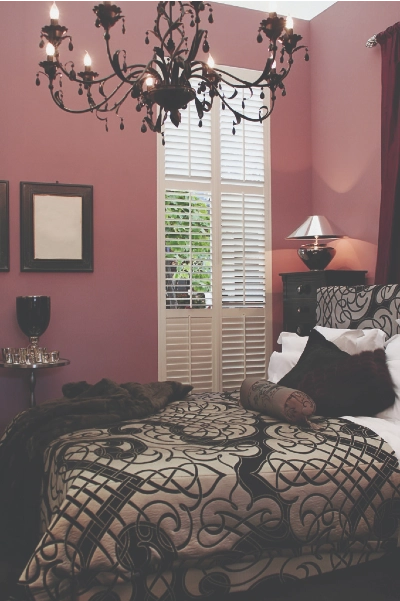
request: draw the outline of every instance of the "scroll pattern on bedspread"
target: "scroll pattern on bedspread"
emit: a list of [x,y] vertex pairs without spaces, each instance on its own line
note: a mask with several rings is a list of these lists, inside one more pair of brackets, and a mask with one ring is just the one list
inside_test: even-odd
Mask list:
[[[339,419],[313,418],[322,428],[316,430],[294,426],[242,408],[234,394],[198,394],[170,405],[157,415],[141,420],[129,421],[108,429],[88,430],[66,435],[52,443],[47,451],[44,493],[42,507],[44,534],[21,579],[34,598],[43,601],[68,599],[73,589],[77,599],[96,601],[99,588],[109,591],[114,601],[119,601],[118,587],[124,588],[124,598],[136,601],[146,599],[180,599],[183,589],[187,600],[217,590],[232,591],[235,565],[255,565],[276,557],[299,558],[303,555],[345,557],[349,565],[357,558],[362,561],[396,543],[397,522],[400,515],[400,474],[395,456],[389,445],[367,428]],[[199,575],[195,590],[189,591],[184,575],[194,570]],[[257,576],[258,580],[264,577],[261,569]]]

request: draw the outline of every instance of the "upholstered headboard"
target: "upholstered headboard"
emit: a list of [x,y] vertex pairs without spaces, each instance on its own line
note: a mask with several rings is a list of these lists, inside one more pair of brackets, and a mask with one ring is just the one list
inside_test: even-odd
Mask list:
[[400,332],[400,328],[395,320],[400,318],[400,285],[380,285],[347,287],[341,286],[324,287],[317,290],[317,303],[316,316],[318,325],[336,328],[362,329],[377,328],[384,330],[389,337]]

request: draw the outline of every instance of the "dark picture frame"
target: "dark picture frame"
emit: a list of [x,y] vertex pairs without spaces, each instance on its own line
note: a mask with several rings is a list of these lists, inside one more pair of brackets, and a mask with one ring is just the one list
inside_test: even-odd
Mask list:
[[93,185],[84,185],[49,183],[20,182],[20,231],[21,271],[62,272],[93,272]]
[[9,255],[9,185],[8,181],[1,180],[0,183],[0,272],[10,272]]

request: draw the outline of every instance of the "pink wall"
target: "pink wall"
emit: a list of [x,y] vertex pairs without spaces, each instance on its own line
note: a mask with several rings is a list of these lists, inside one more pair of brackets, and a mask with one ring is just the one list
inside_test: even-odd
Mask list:
[[[61,396],[61,384],[70,381],[87,380],[92,383],[104,376],[119,381],[135,380],[148,381],[157,379],[157,360],[154,350],[157,345],[156,247],[156,136],[140,134],[140,121],[136,115],[127,115],[125,132],[120,132],[117,121],[110,122],[110,132],[106,133],[102,124],[92,115],[72,116],[62,112],[51,102],[44,77],[38,89],[35,84],[37,64],[45,52],[38,47],[41,26],[47,23],[50,2],[3,2],[0,7],[1,19],[2,92],[0,101],[1,127],[1,178],[10,181],[10,243],[11,271],[1,274],[1,346],[23,345],[26,341],[15,322],[15,297],[19,295],[42,294],[51,296],[52,310],[50,326],[40,341],[49,348],[58,348],[62,356],[71,359],[70,366],[38,373],[37,401]],[[68,183],[92,184],[94,188],[94,273],[19,273],[19,181],[52,182],[56,181]],[[85,2],[60,2],[61,22],[67,25],[74,39],[75,50],[71,54],[64,48],[64,53],[76,59],[77,65],[86,48],[91,51],[96,69],[103,42],[101,32],[93,26],[94,18],[90,4]],[[0,373],[0,420],[3,424],[18,411],[26,407],[27,385],[20,373]],[[135,32],[133,48],[141,49],[144,34],[131,17],[129,29]],[[145,3],[138,3],[136,11],[150,19],[150,12]],[[17,22],[21,34],[16,44],[13,32]],[[78,98],[75,88],[72,98]]]
[[335,242],[337,255],[329,266],[334,269],[346,268],[367,269],[369,282],[374,282],[379,220],[380,194],[380,143],[381,55],[379,45],[370,50],[365,47],[367,39],[398,21],[400,16],[400,2],[347,2],[336,3],[311,21],[312,79],[311,107],[312,135],[312,191],[313,213],[324,215],[333,220],[350,238]]
[[[25,345],[26,340],[18,328],[15,315],[15,296],[41,294],[51,296],[52,312],[50,326],[40,341],[49,348],[56,348],[72,362],[70,366],[38,373],[37,402],[60,396],[63,382],[83,380],[94,382],[104,376],[119,381],[135,380],[143,382],[157,379],[156,174],[156,135],[140,133],[140,118],[134,109],[124,109],[125,131],[120,132],[117,121],[111,120],[109,133],[92,115],[72,116],[64,113],[51,103],[44,78],[40,88],[35,87],[36,72],[45,52],[38,47],[40,28],[48,22],[50,2],[0,2],[0,75],[2,83],[0,98],[0,178],[10,181],[10,242],[11,271],[1,274],[0,300],[1,346]],[[94,273],[21,273],[19,269],[19,181],[94,184]],[[272,198],[274,265],[274,297],[278,323],[280,319],[281,280],[276,274],[281,270],[300,269],[299,261],[284,238],[308,213],[311,197],[309,87],[311,69],[299,56],[287,87],[287,97],[279,100],[272,121]],[[209,27],[211,51],[217,63],[260,69],[267,53],[267,44],[256,44],[258,24],[265,15],[254,11],[214,4],[215,24]],[[92,4],[86,2],[59,2],[60,22],[68,27],[74,42],[74,53],[62,48],[63,56],[75,59],[78,68],[86,49],[92,54],[94,68],[104,74],[102,33],[93,26]],[[122,42],[116,25],[115,48],[123,46],[134,60],[145,62],[150,48],[144,45],[145,30],[154,22],[156,2],[121,2],[126,19],[127,34]],[[27,383],[20,373],[4,371],[0,374],[0,430],[11,417],[27,406]],[[299,31],[309,38],[309,23],[295,21]],[[77,98],[75,87],[70,93],[73,101]],[[20,33],[15,41],[15,25]]]
[[[310,109],[311,62],[304,62],[304,50],[297,50],[292,71],[286,81],[287,96],[280,98],[279,92],[274,112],[271,117],[271,156],[272,178],[271,184],[272,200],[272,241],[273,303],[273,342],[275,343],[282,328],[282,280],[279,274],[283,272],[302,271],[307,270],[297,255],[298,242],[288,241],[284,239],[305,220],[307,216],[312,214],[311,203],[311,117]],[[294,19],[294,31],[304,37],[301,43],[310,44],[309,22]]]
[[[272,297],[273,315],[272,334],[274,344],[282,328],[282,281],[279,272],[302,271],[306,268],[297,256],[298,243],[284,239],[311,214],[311,120],[310,105],[311,73],[310,62],[304,62],[304,50],[299,50],[295,57],[292,70],[285,83],[287,94],[284,98],[278,90],[274,111],[270,119],[271,133],[271,201],[272,233]],[[223,47],[218,51],[223,52],[223,59],[215,53],[216,62],[251,68],[262,68],[267,52],[266,41],[254,48],[260,54],[255,62],[249,52],[254,49],[252,42],[255,38],[258,24],[267,15],[256,11],[214,4],[215,24],[224,18],[226,25],[223,31]],[[294,31],[304,37],[302,43],[308,44],[310,40],[309,22],[294,18]],[[209,38],[213,40],[212,55],[216,37],[211,37],[211,30]]]

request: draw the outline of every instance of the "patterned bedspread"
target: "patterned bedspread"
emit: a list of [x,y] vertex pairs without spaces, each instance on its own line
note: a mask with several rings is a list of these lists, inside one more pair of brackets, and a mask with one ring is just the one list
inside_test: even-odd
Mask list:
[[397,527],[400,514],[400,471],[391,447],[370,430],[341,419],[314,418],[321,427],[317,430],[296,427],[241,408],[236,395],[222,394],[198,394],[172,404],[156,415],[145,419],[126,422],[114,427],[81,431],[58,438],[48,447],[42,507],[43,536],[21,579],[36,601],[74,599],[96,601],[99,591],[109,591],[112,600],[175,599],[196,599],[211,592],[245,589],[266,578],[303,577],[373,558],[397,543]]

